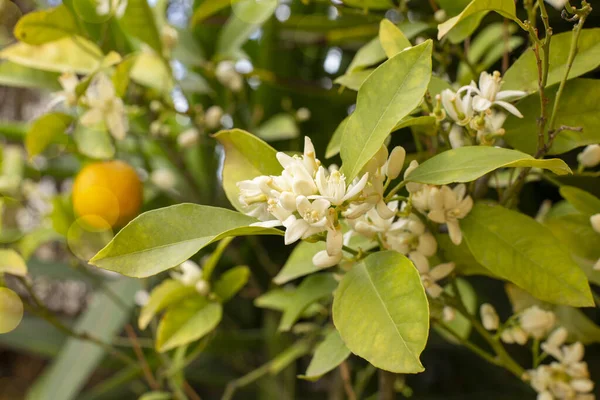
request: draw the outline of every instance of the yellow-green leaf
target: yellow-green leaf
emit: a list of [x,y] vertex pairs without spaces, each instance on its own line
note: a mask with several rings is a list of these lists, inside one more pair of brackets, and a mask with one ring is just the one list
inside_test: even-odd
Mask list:
[[80,30],[74,17],[70,10],[64,5],[59,6],[45,10],[31,12],[22,17],[17,24],[14,31],[15,37],[22,42],[32,45],[39,45],[57,40],[66,37],[80,34]]
[[351,353],[342,340],[338,331],[333,328],[327,335],[322,342],[317,345],[312,359],[304,375],[298,376],[301,378],[313,381],[317,380],[321,377],[341,364]]
[[383,19],[380,24],[379,38],[381,45],[385,52],[388,58],[391,58],[405,49],[412,46],[410,42],[399,28],[388,19]]
[[12,275],[23,276],[27,276],[27,266],[24,260],[15,250],[11,249],[0,249],[0,274],[7,273]]
[[25,146],[30,157],[33,157],[41,153],[60,135],[64,134],[73,120],[72,116],[62,113],[50,113],[44,115],[36,120],[31,126],[27,132],[25,138]]
[[194,286],[184,286],[181,282],[171,279],[167,279],[153,289],[150,295],[148,302],[141,308],[140,315],[138,319],[138,325],[141,330],[145,329],[156,314],[165,309],[180,302],[189,297],[198,294]]
[[507,18],[512,19],[516,19],[516,8],[513,0],[473,0],[460,14],[446,21],[438,26],[438,40],[440,40],[450,32],[457,24],[470,18],[477,18],[482,13],[494,11]]

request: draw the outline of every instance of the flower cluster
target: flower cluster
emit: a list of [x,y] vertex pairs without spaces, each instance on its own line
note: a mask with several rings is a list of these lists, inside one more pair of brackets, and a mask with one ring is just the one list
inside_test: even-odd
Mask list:
[[591,393],[594,388],[594,384],[590,378],[587,363],[582,361],[584,354],[584,346],[579,341],[570,345],[565,345],[568,334],[564,327],[558,327],[541,346],[543,351],[557,360],[549,364],[541,365],[527,373],[531,385],[538,394],[537,400],[567,399],[572,400],[594,400],[595,396]]
[[486,303],[481,306],[480,310],[480,314],[483,326],[488,330],[493,331],[498,330],[500,334],[500,338],[504,343],[511,344],[516,343],[523,346],[531,338],[538,340],[544,338],[554,327],[556,323],[556,317],[554,313],[550,311],[544,310],[537,306],[530,307],[522,311],[511,318],[500,328],[500,319],[493,306]]
[[202,270],[200,266],[191,260],[188,260],[180,264],[179,268],[180,272],[174,271],[170,273],[171,278],[180,282],[185,286],[195,287],[196,291],[200,294],[206,296],[210,291],[210,287],[208,283],[202,277]]
[[496,138],[504,134],[503,124],[507,116],[506,111],[520,118],[524,117],[515,106],[509,103],[526,95],[526,92],[513,90],[501,91],[502,81],[500,73],[496,71],[492,74],[482,71],[478,85],[474,81],[455,92],[450,89],[444,90],[438,99],[445,110],[440,113],[442,117],[447,115],[454,124],[450,131],[449,139],[453,148],[464,146],[465,142],[464,130],[466,129],[469,134],[475,137],[480,144],[489,145],[493,144]]

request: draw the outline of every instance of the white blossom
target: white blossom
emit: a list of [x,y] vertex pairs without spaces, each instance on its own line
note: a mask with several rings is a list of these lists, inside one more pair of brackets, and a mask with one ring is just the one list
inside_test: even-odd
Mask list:
[[545,0],[546,2],[558,10],[561,10],[566,4],[568,0]]
[[127,7],[128,1],[126,0],[96,0],[96,11],[99,16],[109,15],[112,11],[116,17],[121,18],[124,14]]
[[190,260],[183,262],[179,267],[180,272],[174,271],[170,272],[171,278],[176,280],[180,282],[186,286],[194,286],[199,279],[201,279],[202,271],[198,264]]
[[196,290],[199,294],[203,296],[207,296],[210,292],[210,287],[209,283],[205,280],[203,279],[199,279],[194,285]]
[[336,265],[342,260],[343,256],[342,252],[339,253],[333,256],[329,255],[325,249],[315,254],[312,261],[314,265],[320,268],[328,268]]
[[480,315],[482,323],[485,329],[490,331],[498,329],[500,321],[499,317],[495,309],[492,305],[488,303],[483,303],[480,308]]
[[509,344],[518,343],[516,344],[522,345],[526,344],[528,339],[527,333],[519,326],[515,326],[503,329],[500,337],[503,342]]
[[577,158],[580,165],[587,168],[593,168],[600,164],[600,144],[587,145],[582,152],[578,154]]
[[126,116],[123,101],[117,96],[112,82],[106,74],[101,72],[96,74],[86,91],[86,99],[89,109],[81,116],[80,121],[84,126],[92,126],[103,122],[114,138],[120,140],[124,139],[129,128],[128,120]]
[[178,135],[177,140],[178,143],[181,148],[189,148],[193,146],[198,142],[199,138],[199,133],[197,129],[193,128],[189,128]]
[[215,73],[216,78],[220,83],[234,92],[238,92],[242,90],[243,86],[243,79],[241,75],[235,70],[235,64],[231,61],[221,61],[217,66]]
[[80,82],[76,74],[72,72],[64,72],[58,79],[61,86],[63,90],[57,93],[56,92],[56,97],[52,104],[55,104],[63,101],[69,106],[75,106],[77,103],[78,95],[77,97],[76,88]]
[[452,273],[455,267],[455,263],[443,263],[431,268],[426,257],[417,252],[411,252],[409,257],[419,272],[424,287],[428,294],[433,298],[439,297],[442,293],[443,289],[437,282],[445,278]]
[[448,116],[457,124],[461,126],[467,125],[473,117],[473,99],[470,92],[470,87],[464,87],[467,89],[467,93],[461,98],[459,93],[454,92],[450,89],[445,89],[441,94],[441,100]]
[[533,306],[528,308],[522,312],[519,319],[521,328],[528,334],[534,338],[539,339],[543,338],[554,326],[556,321],[556,317],[553,312],[544,310],[537,306]]
[[206,111],[204,116],[204,120],[205,124],[208,129],[215,129],[221,126],[221,119],[223,115],[223,109],[219,106],[214,105],[214,106],[209,107]]
[[285,238],[285,244],[290,244],[302,238],[303,239],[326,230],[328,221],[330,202],[324,199],[317,199],[311,202],[304,196],[298,196],[296,205],[300,218],[292,215],[282,223],[286,227]]
[[430,194],[429,201],[429,212],[426,217],[437,223],[444,223],[447,225],[450,237],[454,244],[459,245],[462,241],[462,233],[460,229],[459,220],[465,217],[471,210],[473,206],[473,201],[471,197],[466,194],[466,186],[462,183],[451,189],[447,186],[442,186],[439,192],[434,192],[434,194]]
[[453,149],[459,148],[465,146],[464,129],[459,125],[454,123],[449,133],[449,140],[450,144]]
[[348,186],[346,184],[346,177],[337,170],[335,170],[330,173],[324,167],[320,166],[316,174],[316,185],[320,193],[319,197],[326,199],[334,205],[340,205],[347,201],[350,201],[359,195],[364,189],[368,179],[369,173],[365,173],[361,179]]
[[484,71],[481,73],[478,88],[473,81],[466,91],[475,93],[472,105],[474,111],[483,112],[488,110],[495,105],[504,109],[517,117],[522,118],[523,116],[516,107],[508,102],[513,101],[525,96],[526,92],[514,90],[500,91],[503,82],[500,73],[496,70],[492,75]]

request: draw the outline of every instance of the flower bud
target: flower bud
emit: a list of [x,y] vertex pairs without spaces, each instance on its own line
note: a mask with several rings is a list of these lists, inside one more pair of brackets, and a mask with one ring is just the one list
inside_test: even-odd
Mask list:
[[208,129],[214,129],[218,128],[221,124],[221,119],[223,115],[223,111],[221,107],[215,105],[208,108],[205,114],[204,119],[205,124]]
[[315,254],[312,260],[314,265],[320,268],[328,268],[337,265],[341,261],[343,256],[342,252],[334,256],[328,255],[327,251],[323,250]]
[[577,157],[579,163],[583,166],[587,168],[592,168],[600,164],[600,145],[595,144],[593,145],[588,145]]
[[443,317],[442,317],[445,322],[451,322],[455,319],[456,313],[454,308],[448,306],[444,306],[443,311],[442,310]]
[[524,330],[517,326],[512,329],[512,335],[514,340],[517,344],[522,345],[526,344],[528,339],[527,333]]
[[548,391],[544,391],[544,392],[539,393],[537,397],[537,400],[554,400],[554,396]]
[[515,341],[512,334],[512,329],[506,329],[502,331],[500,338],[502,341],[503,342],[507,344],[513,344]]
[[445,10],[443,9],[438,9],[434,14],[434,18],[436,22],[440,23],[444,22],[447,18],[447,14]]
[[154,170],[151,174],[150,178],[151,182],[159,188],[163,190],[172,190],[176,183],[176,178],[174,174],[170,170],[161,168],[161,169]]
[[336,227],[338,228],[328,230],[327,235],[326,243],[327,247],[326,251],[329,256],[335,257],[341,254],[343,245],[343,235],[342,231],[341,226]]
[[555,315],[550,311],[545,311],[537,306],[533,306],[525,310],[524,310],[520,317],[520,323],[523,330],[534,338],[539,339],[543,337],[554,327],[556,319]]
[[178,145],[182,148],[189,148],[193,146],[197,143],[199,138],[199,134],[198,130],[194,128],[191,128],[186,130],[179,134],[177,138]]
[[299,122],[303,122],[308,121],[311,117],[311,112],[308,108],[304,107],[299,108],[296,113],[296,118]]
[[557,348],[561,346],[566,342],[568,335],[568,334],[567,330],[563,327],[559,327],[558,329],[554,330],[545,342],[548,346]]
[[492,305],[488,303],[483,303],[480,308],[480,315],[484,328],[488,330],[497,330],[499,326],[499,317],[495,309]]
[[462,127],[456,124],[454,124],[449,134],[449,140],[450,144],[453,149],[464,147],[465,143],[463,129]]
[[207,296],[210,292],[210,286],[208,282],[203,279],[201,279],[195,284],[195,288],[198,293],[203,296]]
[[590,221],[593,228],[596,232],[600,233],[600,213],[599,213],[590,217]]
[[576,391],[580,393],[586,393],[591,392],[594,388],[594,383],[589,379],[573,379],[570,383],[571,387]]
[[427,232],[419,236],[417,251],[423,254],[428,257],[432,257],[436,253],[437,249],[437,242],[435,238],[431,233]]
[[135,293],[134,298],[135,304],[141,307],[145,306],[148,302],[150,298],[150,297],[149,293],[145,290],[139,290]]
[[173,27],[167,24],[164,24],[161,30],[161,37],[164,48],[168,50],[172,50],[176,46],[178,39],[178,34],[177,30]]
[[583,344],[580,342],[576,342],[569,346],[564,346],[563,349],[564,357],[562,361],[563,364],[568,365],[576,363],[582,360],[585,350]]
[[406,153],[405,149],[401,146],[396,146],[392,151],[387,162],[387,174],[388,178],[392,179],[396,179],[400,174],[404,164]]

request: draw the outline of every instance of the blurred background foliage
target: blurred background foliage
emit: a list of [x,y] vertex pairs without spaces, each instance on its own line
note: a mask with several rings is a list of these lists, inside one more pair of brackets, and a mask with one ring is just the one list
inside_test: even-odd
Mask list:
[[[141,110],[131,118],[132,134],[115,149],[117,157],[149,172],[160,166],[176,173],[177,191],[161,191],[147,184],[144,209],[148,210],[184,201],[230,207],[219,184],[219,169],[223,154],[207,130],[192,148],[178,149],[173,139],[192,125],[191,120],[216,103],[226,112],[220,123],[225,128],[238,127],[260,135],[280,150],[300,151],[304,134],[311,137],[321,159],[336,127],[353,109],[357,93],[333,82],[347,70],[358,50],[376,36],[382,17],[397,23],[413,43],[436,35],[435,9],[443,8],[449,16],[458,13],[469,1],[459,0],[352,0],[281,0],[262,23],[231,26],[232,8],[227,0],[148,0],[159,24],[166,21],[177,29],[180,38],[168,58],[177,83],[171,88],[170,78],[157,79],[163,66],[146,59],[131,90]],[[258,370],[263,375],[253,383],[239,389],[236,399],[343,399],[342,380],[337,370],[314,383],[297,379],[311,360],[305,348],[284,352],[295,340],[294,333],[277,333],[280,312],[255,307],[252,301],[274,285],[271,281],[290,253],[279,238],[236,238],[217,267],[221,270],[246,263],[253,273],[249,285],[225,307],[223,322],[214,334],[194,345],[190,352],[199,356],[187,363],[175,355],[171,371],[177,379],[185,379],[203,399],[218,399],[229,382]],[[75,339],[40,318],[27,313],[17,330],[0,336],[0,399],[135,399],[147,391],[139,364],[124,366],[106,355],[104,348]],[[87,268],[85,263],[71,257],[65,239],[50,232],[36,232],[57,239],[38,249],[28,264],[35,293],[68,326],[76,331],[85,330],[133,355],[131,327],[139,312],[134,301],[139,290],[154,286],[163,276],[140,281],[118,280]],[[423,400],[446,399],[533,399],[534,393],[523,383],[433,333],[422,359],[427,371],[407,378],[398,388],[398,397]],[[0,64],[0,137],[4,146],[22,143],[32,121],[43,113],[51,92],[58,90],[57,73],[17,67],[6,60]],[[503,58],[496,45],[502,41],[501,16],[489,14],[465,46],[436,42],[434,74],[452,81],[469,81],[470,74],[464,60],[467,47],[479,38],[479,54],[468,60],[478,70],[502,70]],[[67,184],[89,156],[70,140],[52,145],[43,157],[24,167],[24,177],[36,182],[43,181],[55,189]],[[128,29],[112,20],[99,24],[82,23],[89,36],[96,39],[105,53],[113,49],[125,57],[141,46],[122,31]],[[0,1],[0,47],[14,43],[13,28],[21,14],[59,5],[59,1]],[[469,277],[479,301],[496,304],[503,320],[512,313],[502,284],[484,277]],[[234,94],[215,81],[214,68],[220,60],[233,58],[248,84],[243,91]],[[554,187],[542,181],[526,185],[520,209],[534,216],[543,198],[560,199]],[[374,369],[358,358],[352,358],[355,382],[365,398],[373,397],[378,384]],[[587,359],[596,382],[600,381],[600,346],[594,344],[587,347]],[[70,207],[58,197],[54,201],[55,230],[62,220],[69,221]],[[591,178],[559,178],[600,196],[600,189]],[[392,136],[393,144],[405,146],[410,154],[416,151],[408,128]],[[516,59],[526,47],[526,37],[520,33],[511,38],[510,60]],[[553,12],[551,24],[556,34],[571,29],[571,25]],[[20,237],[3,221],[2,242],[13,242]],[[148,333],[138,333],[135,340],[143,350],[153,346]],[[149,140],[152,122],[158,120],[165,135]],[[596,7],[586,27],[600,27],[600,7]],[[163,361],[152,351],[144,351],[149,363],[154,367]],[[153,99],[173,108],[146,110]],[[7,284],[26,297],[25,289],[7,278]],[[600,323],[597,310],[584,311],[591,320]],[[297,115],[302,107],[311,111],[309,119]],[[591,331],[594,343],[600,341],[600,331]],[[34,243],[48,242],[47,237],[28,239]],[[516,353],[515,358],[525,361],[529,355]],[[21,198],[15,207],[27,206]],[[65,0],[70,8],[76,0]],[[575,160],[575,152],[565,155]],[[172,90],[161,90],[164,83]]]

